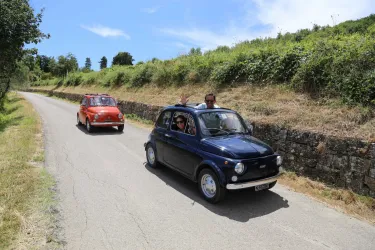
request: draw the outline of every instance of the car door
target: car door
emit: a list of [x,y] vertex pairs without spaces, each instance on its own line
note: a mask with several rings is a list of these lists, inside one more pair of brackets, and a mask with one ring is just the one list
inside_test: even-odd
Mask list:
[[196,153],[196,149],[199,143],[197,134],[191,134],[189,131],[181,132],[174,129],[176,126],[176,115],[182,115],[186,116],[187,120],[187,128],[195,127],[195,123],[192,115],[186,112],[175,112],[172,121],[170,128],[167,132],[167,142],[164,148],[164,158],[167,164],[186,175],[192,177],[194,173],[195,168],[201,161],[200,157]]
[[159,116],[155,127],[153,136],[154,136],[156,151],[157,158],[160,162],[165,163],[163,151],[165,146],[167,142],[167,136],[166,138],[167,130],[168,128],[170,123],[172,112],[173,111],[163,111]]
[[86,103],[87,105],[87,99],[88,98],[84,97],[81,103],[80,108],[79,114],[81,122],[85,123],[87,110]]

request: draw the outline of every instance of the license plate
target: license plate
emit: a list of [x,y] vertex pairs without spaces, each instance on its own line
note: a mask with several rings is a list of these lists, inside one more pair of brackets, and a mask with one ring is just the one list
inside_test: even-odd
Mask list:
[[269,188],[269,184],[263,184],[261,185],[255,186],[255,191],[259,191],[262,190]]

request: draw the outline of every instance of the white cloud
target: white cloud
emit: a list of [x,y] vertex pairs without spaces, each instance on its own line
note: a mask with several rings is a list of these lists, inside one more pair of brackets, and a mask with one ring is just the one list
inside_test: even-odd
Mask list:
[[180,42],[176,42],[175,44],[174,42],[174,46],[175,46],[182,49],[189,49],[192,47],[189,47],[189,46],[185,44]]
[[90,26],[81,25],[81,27],[94,33],[103,37],[123,37],[128,40],[130,39],[130,36],[123,31],[119,29],[116,29],[107,27],[100,25],[96,25],[89,27]]
[[159,7],[154,7],[150,8],[145,8],[141,9],[141,11],[149,14],[152,14],[158,11]]
[[198,28],[173,28],[175,29],[167,28],[160,29],[161,33],[180,38],[182,42],[187,42],[201,47],[203,51],[208,49],[212,49],[218,46],[223,45],[231,46],[241,41],[253,39],[259,37],[276,36],[278,32],[294,32],[299,29],[308,28],[312,28],[313,24],[324,25],[333,25],[348,20],[352,20],[364,17],[375,12],[375,4],[372,3],[373,0],[317,0],[313,1],[297,0],[238,0],[247,10],[247,16],[242,17],[242,22],[229,21],[227,27],[224,27],[222,32],[216,32],[211,30]]
[[[313,24],[324,25],[329,25],[331,26],[347,20],[351,20],[364,17],[375,11],[375,4],[373,4],[373,0],[316,0],[312,1],[292,0],[275,0],[271,1],[263,0],[251,0],[257,5],[256,18],[261,25],[269,25],[272,27],[269,34],[274,35],[281,31],[282,33],[289,32],[293,32],[303,28],[312,28]],[[254,11],[250,14],[250,15],[254,15]]]
[[230,28],[226,30],[223,34],[219,34],[208,30],[196,29],[197,28],[188,30],[176,29],[161,29],[160,31],[168,35],[178,37],[193,45],[201,47],[202,51],[204,51],[215,48],[221,45],[226,45],[230,46],[234,45],[234,43],[248,39],[255,38],[252,34],[247,33],[244,30],[240,31],[236,28]]

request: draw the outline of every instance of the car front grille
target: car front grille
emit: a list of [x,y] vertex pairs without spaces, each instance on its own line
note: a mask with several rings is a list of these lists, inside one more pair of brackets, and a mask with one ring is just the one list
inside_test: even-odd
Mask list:
[[241,175],[236,174],[233,169],[231,172],[229,177],[228,175],[228,179],[230,180],[231,176],[236,175],[238,176],[238,180],[237,182],[258,180],[261,179],[274,176],[275,175],[279,172],[278,167],[276,163],[276,156],[272,155],[273,156],[269,156],[260,158],[244,160],[242,162],[244,163],[245,167],[245,173]]

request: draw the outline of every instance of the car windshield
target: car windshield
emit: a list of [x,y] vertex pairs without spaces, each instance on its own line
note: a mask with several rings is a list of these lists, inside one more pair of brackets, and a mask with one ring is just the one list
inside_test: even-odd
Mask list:
[[243,125],[238,115],[234,113],[222,111],[215,111],[213,112],[202,113],[199,117],[199,121],[201,129],[202,134],[206,136],[214,136],[234,134],[240,134],[248,132]]
[[116,106],[116,103],[113,98],[109,97],[101,96],[97,96],[99,97],[94,97],[90,98],[90,106]]

